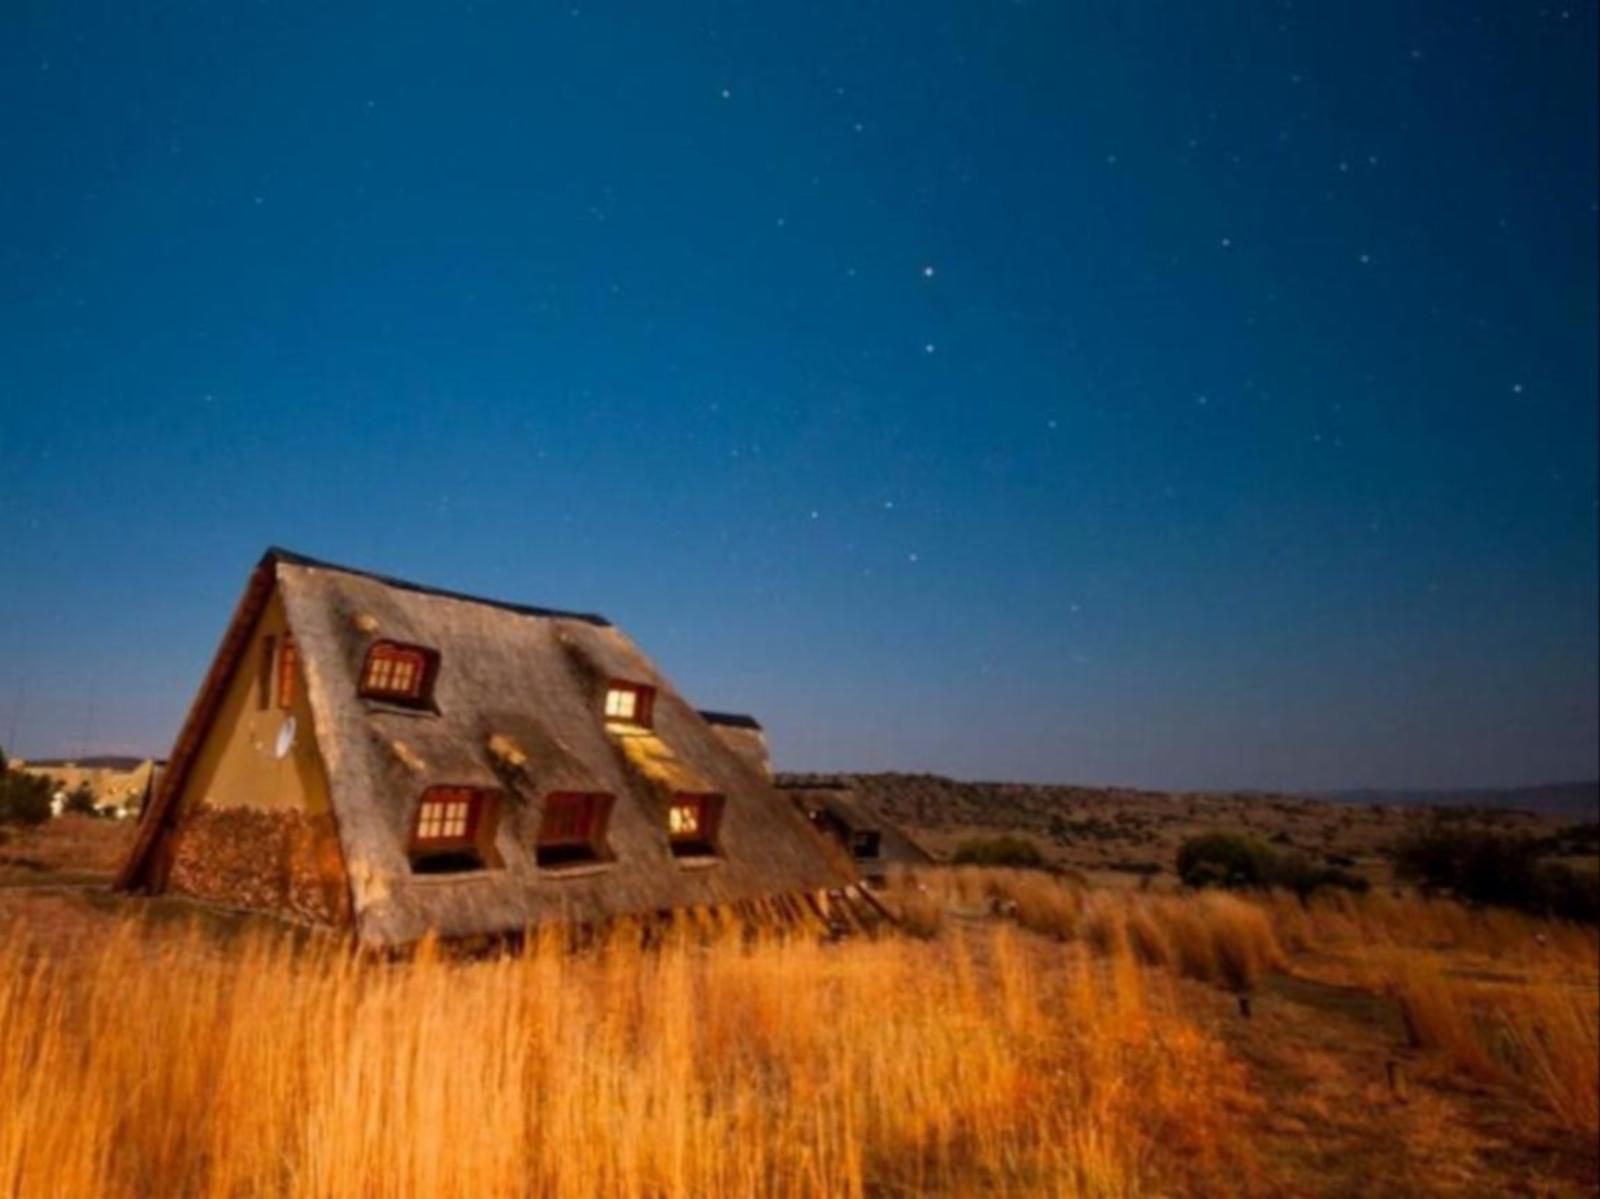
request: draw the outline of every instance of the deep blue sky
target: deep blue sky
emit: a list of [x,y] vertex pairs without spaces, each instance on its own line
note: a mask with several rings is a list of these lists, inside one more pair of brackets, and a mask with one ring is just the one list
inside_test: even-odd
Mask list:
[[784,768],[899,768],[980,777],[1187,786],[1511,783],[1597,773],[1597,41],[1595,5],[999,3],[615,5],[569,4],[6,3],[0,17],[0,738],[26,754],[167,748],[250,566],[268,543],[455,588],[609,614],[701,705],[756,711]]

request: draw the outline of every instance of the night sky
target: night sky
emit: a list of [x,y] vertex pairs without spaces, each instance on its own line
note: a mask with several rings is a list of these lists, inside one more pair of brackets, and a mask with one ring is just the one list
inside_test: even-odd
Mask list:
[[0,742],[23,754],[167,750],[250,568],[268,544],[465,591],[604,613],[623,625],[695,703],[758,714],[783,769],[919,769],[971,777],[1188,787],[1508,784],[1597,773],[1597,23],[1594,3],[936,3],[801,5],[167,3],[5,3],[0,25]]

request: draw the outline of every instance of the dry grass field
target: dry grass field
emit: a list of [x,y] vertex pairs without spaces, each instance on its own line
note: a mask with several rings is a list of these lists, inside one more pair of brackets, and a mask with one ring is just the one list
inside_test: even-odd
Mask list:
[[659,945],[627,925],[576,951],[547,934],[516,955],[461,960],[429,948],[407,963],[360,961],[331,939],[166,901],[118,900],[93,887],[18,885],[0,893],[0,1194],[162,1196],[1308,1195],[1577,1195],[1595,1193],[1600,950],[1594,931],[1384,894],[1314,901],[1088,889],[1039,873],[939,869],[898,877],[886,898],[904,917],[900,933],[826,943],[813,930],[732,928],[709,912],[681,920]]
[[[1254,837],[1281,851],[1352,869],[1381,885],[1390,881],[1389,854],[1400,839],[1443,818],[1459,829],[1527,837],[1572,836],[1586,823],[1593,832],[1594,805],[1575,802],[1569,811],[1540,813],[1507,808],[1435,808],[1420,804],[1342,803],[1282,794],[1206,792],[1176,793],[1117,788],[957,781],[936,775],[889,774],[781,776],[788,783],[805,785],[831,779],[847,784],[862,806],[913,835],[921,846],[944,860],[964,841],[975,836],[1020,835],[1030,839],[1055,867],[1079,870],[1108,885],[1150,871],[1170,882],[1178,847],[1186,837],[1218,830]],[[1598,843],[1592,837],[1573,845],[1567,863],[1581,870],[1596,870]]]

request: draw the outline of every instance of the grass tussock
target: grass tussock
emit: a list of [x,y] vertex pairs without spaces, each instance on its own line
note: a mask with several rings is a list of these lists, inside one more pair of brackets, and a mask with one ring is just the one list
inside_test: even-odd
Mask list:
[[1186,896],[1090,891],[1079,880],[1033,871],[963,868],[922,872],[902,877],[896,893],[915,896],[916,905],[942,905],[955,915],[1007,915],[1025,929],[1062,941],[1081,941],[1104,956],[1128,952],[1145,965],[1167,968],[1180,975],[1238,990],[1251,990],[1266,973],[1282,969],[1286,962],[1269,914],[1262,906],[1227,893],[1209,892]]
[[1600,1137],[1600,939],[1593,927],[1537,918],[1509,910],[1472,907],[1452,900],[1415,895],[1374,894],[1358,897],[1334,893],[1304,903],[1278,894],[1259,900],[1282,944],[1297,954],[1346,955],[1360,984],[1394,997],[1412,1047],[1440,1055],[1462,1074],[1479,1081],[1510,1087],[1529,1097],[1571,1129]]
[[513,957],[463,963],[426,949],[411,963],[376,965],[329,945],[252,932],[224,951],[195,928],[154,931],[127,920],[92,955],[67,961],[30,951],[25,934],[0,941],[0,1193],[117,1196],[845,1196],[941,1193],[1105,1195],[1206,1191],[1238,1177],[1242,1139],[1225,1127],[1243,1085],[1221,1046],[1180,1014],[1171,986],[1124,954],[1102,961],[1078,946],[1048,946],[1002,925],[946,932],[936,942],[900,937],[827,946],[796,938],[682,937],[642,950],[637,929],[623,928],[578,955],[549,940]]
[[1415,1047],[1441,1054],[1463,1073],[1482,1081],[1506,1085],[1530,1096],[1567,1127],[1600,1137],[1600,1000],[1592,984],[1547,979],[1518,982],[1486,982],[1446,972],[1433,957],[1389,957],[1385,970],[1388,987],[1399,1004],[1409,1039]]

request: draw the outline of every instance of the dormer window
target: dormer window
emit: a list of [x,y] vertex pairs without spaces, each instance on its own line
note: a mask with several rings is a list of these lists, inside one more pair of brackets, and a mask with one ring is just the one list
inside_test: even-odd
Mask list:
[[673,796],[668,809],[668,829],[671,852],[676,858],[717,856],[717,836],[724,800],[721,795],[678,793]]
[[430,698],[438,658],[435,652],[422,647],[387,641],[377,641],[370,647],[364,663],[358,692],[364,697],[411,705],[425,704]]
[[605,698],[604,713],[607,724],[651,729],[655,689],[647,685],[622,681],[613,681],[608,687]]
[[410,848],[413,872],[423,874],[468,872],[500,865],[493,843],[498,813],[498,796],[495,792],[466,787],[443,786],[429,788],[421,798],[414,822]]
[[611,794],[562,792],[547,795],[536,844],[535,856],[538,866],[548,868],[600,861],[608,856],[605,835],[613,800]]

